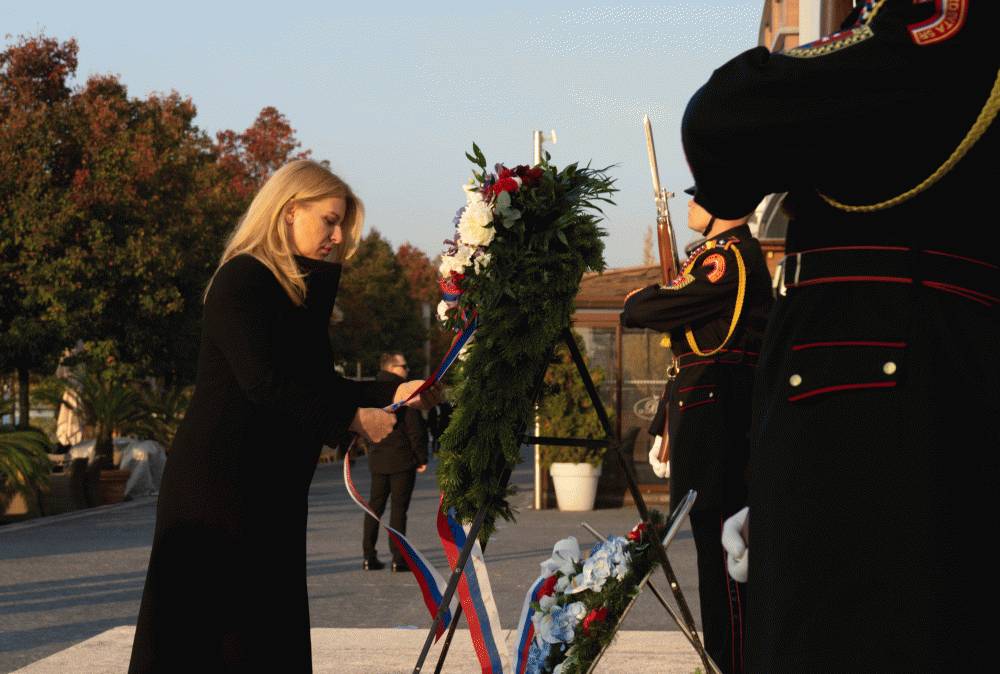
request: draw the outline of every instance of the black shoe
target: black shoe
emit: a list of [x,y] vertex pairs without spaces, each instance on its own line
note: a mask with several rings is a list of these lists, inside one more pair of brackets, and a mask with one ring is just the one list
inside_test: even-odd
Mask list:
[[367,558],[363,560],[363,570],[368,571],[377,570],[381,570],[385,568],[385,564],[379,560],[375,557],[371,558]]
[[402,561],[393,561],[391,567],[393,572],[408,572],[411,570],[406,563]]

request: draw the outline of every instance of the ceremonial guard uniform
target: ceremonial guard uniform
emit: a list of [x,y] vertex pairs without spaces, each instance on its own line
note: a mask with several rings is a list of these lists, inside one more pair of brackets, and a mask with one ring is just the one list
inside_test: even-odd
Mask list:
[[791,213],[780,295],[766,332],[757,371],[750,465],[749,557],[748,670],[755,672],[944,671],[977,670],[995,659],[996,620],[978,615],[996,605],[995,556],[987,553],[984,537],[996,530],[1000,410],[997,303],[1000,296],[1000,233],[996,216],[997,130],[993,121],[1000,93],[997,3],[990,0],[889,1],[875,3],[856,27],[780,55],[753,48],[720,67],[690,101],[682,125],[683,142],[703,207],[723,219],[744,216],[768,193],[787,192]]
[[[720,539],[722,520],[746,505],[745,473],[748,455],[753,373],[767,316],[772,300],[770,277],[760,246],[744,223],[709,240],[693,252],[671,284],[650,286],[628,297],[621,318],[622,326],[648,328],[670,333],[674,360],[665,397],[668,402],[671,496],[675,503],[692,488],[698,493],[690,518],[697,548],[701,613],[706,650],[724,672],[742,671],[742,615],[746,602],[744,588],[727,577]],[[664,420],[661,415],[656,434],[662,434]]]

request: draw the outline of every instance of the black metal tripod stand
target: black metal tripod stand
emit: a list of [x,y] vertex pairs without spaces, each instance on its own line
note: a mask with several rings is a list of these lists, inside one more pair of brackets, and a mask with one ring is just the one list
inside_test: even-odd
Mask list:
[[[570,329],[566,327],[561,336],[568,348],[597,414],[606,437],[602,439],[564,438],[541,437],[524,435],[524,428],[518,429],[523,443],[570,446],[607,447],[617,456],[626,479],[627,485],[642,520],[654,532],[655,527],[634,475],[631,459],[623,454],[619,441],[612,429],[610,420]],[[429,630],[422,650],[413,671],[417,674],[421,672],[439,626],[453,598],[463,571],[472,551],[473,546],[486,517],[485,504],[477,513],[468,532],[466,542],[461,551]],[[706,672],[712,671],[706,651],[700,641],[693,617],[664,549],[660,546],[654,546],[665,575],[691,639],[692,644],[702,660]],[[449,630],[435,669],[436,674],[440,672],[448,652],[451,640],[461,614],[460,606],[452,618]],[[535,384],[533,401],[539,398],[547,364],[538,375]],[[500,477],[500,486],[505,489],[512,473],[508,468]]]

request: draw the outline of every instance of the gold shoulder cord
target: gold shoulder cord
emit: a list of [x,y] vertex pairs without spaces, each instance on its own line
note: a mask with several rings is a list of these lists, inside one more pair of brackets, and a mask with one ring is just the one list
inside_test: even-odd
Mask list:
[[746,287],[746,271],[742,255],[735,245],[730,248],[736,257],[739,276],[737,296],[732,320],[727,334],[719,346],[712,350],[705,352],[701,351],[695,340],[694,335],[689,324],[685,328],[685,334],[687,341],[693,352],[700,356],[708,356],[716,354],[723,349],[733,335],[740,318],[745,299]]
[[[884,201],[867,205],[851,205],[845,204],[817,191],[820,197],[828,204],[842,211],[855,213],[862,212],[873,212],[890,208],[909,200],[932,186],[948,173],[967,153],[982,136],[993,121],[1000,109],[1000,69],[990,94],[978,117],[964,138],[943,164],[921,183],[899,195]],[[885,1],[881,0],[874,8],[868,19],[869,24]]]

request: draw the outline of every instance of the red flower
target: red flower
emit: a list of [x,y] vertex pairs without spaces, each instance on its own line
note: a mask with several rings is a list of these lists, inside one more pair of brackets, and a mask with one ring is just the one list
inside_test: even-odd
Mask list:
[[639,542],[641,539],[647,527],[646,522],[639,522],[627,535],[627,539],[634,542]]
[[603,622],[607,619],[608,610],[605,606],[598,609],[592,609],[588,615],[584,618],[583,623],[582,622],[584,634],[589,635],[590,627],[595,623]]
[[457,295],[463,293],[459,283],[465,279],[465,275],[452,271],[449,278],[440,278],[438,284],[440,289],[443,294],[452,295]]
[[539,598],[550,595],[554,593],[554,589],[557,581],[557,574],[553,574],[547,578],[539,589],[538,599]]
[[533,186],[539,182],[543,171],[540,167],[530,167],[526,165],[519,165],[514,170],[514,174],[522,179],[522,185],[525,187]]
[[[518,185],[514,178],[509,175],[505,177],[501,176],[491,188],[494,197],[503,192],[512,192],[517,191]],[[509,170],[505,172],[509,174]]]

